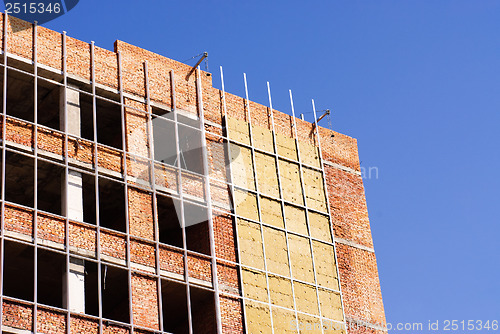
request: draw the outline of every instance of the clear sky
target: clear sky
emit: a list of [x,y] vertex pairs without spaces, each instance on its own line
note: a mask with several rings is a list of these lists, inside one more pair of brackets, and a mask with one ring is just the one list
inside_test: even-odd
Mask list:
[[289,113],[288,89],[293,89],[296,112],[311,111],[310,98],[316,99],[317,109],[333,109],[333,129],[357,138],[362,167],[377,167],[379,173],[364,181],[387,319],[390,323],[456,320],[500,320],[500,224],[498,210],[500,206],[500,1],[425,0],[265,1],[214,1],[112,1],[82,0],[73,11],[44,25],[57,31],[66,30],[70,36],[111,49],[116,38],[183,62],[204,51],[209,52],[209,70],[214,73],[214,85],[220,89],[218,67],[223,65],[227,91],[243,96],[243,71],[248,75],[250,99],[267,104],[266,81],[271,83],[274,108]]

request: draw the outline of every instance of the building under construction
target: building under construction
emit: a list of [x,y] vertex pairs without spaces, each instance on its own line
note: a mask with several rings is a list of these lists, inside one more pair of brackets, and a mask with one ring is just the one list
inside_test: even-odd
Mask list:
[[211,74],[117,40],[112,52],[4,14],[1,18],[1,148],[0,305],[1,333],[208,333],[386,333],[383,306],[355,139],[294,117],[293,100],[286,114],[267,106],[261,105],[213,87]]

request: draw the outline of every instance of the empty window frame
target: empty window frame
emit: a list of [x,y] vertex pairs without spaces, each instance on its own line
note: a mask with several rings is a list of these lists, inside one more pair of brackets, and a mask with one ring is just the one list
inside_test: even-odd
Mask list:
[[66,303],[64,302],[65,296],[63,293],[66,289],[65,287],[66,283],[65,277],[66,273],[66,259],[65,255],[43,249],[38,249],[37,254],[37,299],[38,303],[55,307],[62,308]]
[[6,200],[12,202],[29,207],[34,207],[34,162],[33,158],[20,154],[10,152],[6,152],[5,173],[5,194]]
[[[79,91],[80,116],[80,127],[81,125],[80,133],[80,137],[88,140],[93,141],[94,139],[94,127],[93,120],[94,116],[93,107],[93,99],[91,93],[83,91]],[[80,90],[83,88],[79,88]]]
[[32,122],[34,122],[34,79],[31,75],[11,69],[7,69],[7,114],[11,116]]
[[61,99],[62,86],[38,77],[37,84],[37,118],[38,124],[44,125],[44,126],[58,130],[62,130],[61,123],[64,118],[61,118],[63,105]]
[[166,332],[180,334],[185,334],[189,333],[189,327],[187,299],[187,292],[186,287],[184,284],[162,279],[161,282],[161,299],[163,315],[163,331]]
[[203,164],[203,156],[202,151],[201,132],[198,130],[178,123],[179,147],[179,157],[181,164],[181,168],[198,173],[202,175],[204,171]]
[[34,289],[34,250],[32,246],[6,240],[4,246],[3,294],[7,296],[29,301],[33,301]]
[[187,249],[203,254],[210,255],[211,253],[210,242],[209,238],[208,211],[206,207],[188,202],[184,202],[184,212],[186,231],[186,237]]
[[180,201],[167,196],[158,195],[157,196],[157,213],[158,217],[159,239],[160,242],[181,248],[183,247],[183,239],[180,215],[181,213]]
[[159,117],[153,117],[152,122],[153,133],[154,149],[154,159],[161,162],[166,164],[175,166],[177,161],[176,145],[175,134],[175,123],[166,119]]
[[118,182],[106,178],[100,177],[98,182],[99,190],[99,220],[100,226],[122,232],[126,232],[126,218],[125,213],[126,208],[125,203],[125,194],[124,185]]
[[101,264],[101,282],[102,304],[102,311],[103,317],[109,319],[126,323],[129,323],[130,319],[129,304],[129,297],[128,274],[127,270],[108,265]]
[[99,143],[119,149],[123,148],[122,141],[122,125],[121,108],[120,104],[97,98],[96,101],[97,134],[97,139]]
[[44,211],[58,215],[62,214],[62,196],[63,187],[62,187],[65,177],[65,171],[63,167],[40,160],[39,159],[37,169],[37,195],[38,209]]
[[193,329],[193,334],[215,333],[217,332],[216,325],[216,317],[215,310],[214,293],[206,289],[191,286],[190,288],[192,321]]

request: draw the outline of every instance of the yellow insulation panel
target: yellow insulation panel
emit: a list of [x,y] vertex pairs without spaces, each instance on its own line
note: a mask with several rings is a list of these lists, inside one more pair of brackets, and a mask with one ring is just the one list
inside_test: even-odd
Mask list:
[[252,126],[253,143],[255,148],[262,150],[267,152],[274,153],[274,145],[272,132],[269,130],[259,126]]
[[256,196],[251,193],[237,189],[234,194],[235,211],[239,216],[253,220],[259,221],[259,217],[257,204],[257,200]]
[[276,229],[264,226],[263,230],[265,246],[267,269],[269,272],[289,277],[290,276],[289,269],[285,233]]
[[272,304],[283,307],[293,309],[294,305],[293,306],[293,301],[292,284],[290,280],[285,278],[270,275],[269,278],[269,286],[271,301]]
[[241,219],[238,219],[237,223],[238,231],[238,243],[240,248],[241,264],[260,269],[264,270],[264,258],[262,244],[262,240],[260,228],[260,225],[258,224]]
[[303,206],[303,199],[301,185],[299,168],[298,164],[297,164],[282,160],[279,161],[281,181],[284,199],[290,202],[299,204]]
[[240,187],[252,190],[255,190],[255,183],[254,178],[252,158],[250,149],[232,143],[230,144],[231,158],[231,166],[232,180],[234,184]]
[[328,216],[313,212],[309,212],[309,224],[311,232],[311,237],[324,241],[328,242],[332,242],[330,224]]
[[296,142],[294,138],[285,137],[284,135],[277,133],[276,136],[278,154],[289,159],[297,161],[297,155]]
[[343,316],[341,299],[340,294],[334,292],[329,290],[319,289],[319,296],[321,308],[321,312],[323,317],[330,319],[341,321],[343,320]]
[[248,333],[255,334],[272,334],[271,313],[268,305],[246,300],[245,303],[245,312],[248,329]]
[[339,290],[339,284],[336,270],[334,250],[332,245],[330,245],[317,241],[313,241],[314,263],[316,267],[316,273],[317,281],[318,285],[332,289]]
[[308,235],[307,225],[306,220],[306,214],[304,209],[287,204],[285,204],[286,227],[288,231],[304,235]]
[[276,159],[272,156],[267,154],[256,152],[255,154],[255,158],[257,174],[257,178],[259,187],[259,191],[264,194],[279,198],[279,189],[277,173]]
[[267,302],[268,296],[266,278],[265,273],[245,268],[242,270],[242,274],[243,288],[245,297],[259,301]]
[[272,312],[274,331],[275,334],[279,333],[280,334],[297,334],[296,329],[295,322],[296,320],[294,311],[273,307]]
[[228,117],[226,120],[228,129],[228,135],[229,139],[237,141],[250,146],[249,133],[249,124],[243,120],[239,120],[235,118]]
[[297,310],[302,312],[311,314],[315,315],[319,315],[318,303],[317,298],[316,290],[314,286],[303,284],[305,283],[294,282],[294,288],[296,304]]
[[288,235],[289,240],[290,258],[291,263],[292,267],[292,273],[294,278],[296,279],[314,284],[314,277],[313,264],[311,250],[310,246],[309,239],[291,234]]
[[303,168],[304,185],[306,193],[306,198],[308,207],[320,211],[327,212],[325,193],[323,183],[322,173],[319,171],[307,168]]
[[306,164],[311,166],[320,168],[319,152],[318,148],[314,146],[307,143],[301,142],[299,140],[300,157],[302,164]]
[[299,331],[300,333],[309,334],[309,333],[314,334],[322,334],[322,328],[321,330],[322,323],[320,318],[314,317],[312,316],[299,313],[298,315],[299,327]]
[[261,208],[262,222],[280,228],[284,228],[283,216],[282,212],[281,203],[277,201],[270,199],[266,197],[261,197],[260,204],[261,204]]

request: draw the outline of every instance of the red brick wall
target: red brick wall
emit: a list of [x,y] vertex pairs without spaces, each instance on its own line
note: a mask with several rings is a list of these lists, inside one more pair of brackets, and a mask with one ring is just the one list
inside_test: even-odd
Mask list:
[[133,320],[135,325],[153,329],[159,329],[159,318],[158,303],[157,284],[157,280],[144,275],[132,274],[132,298]]

